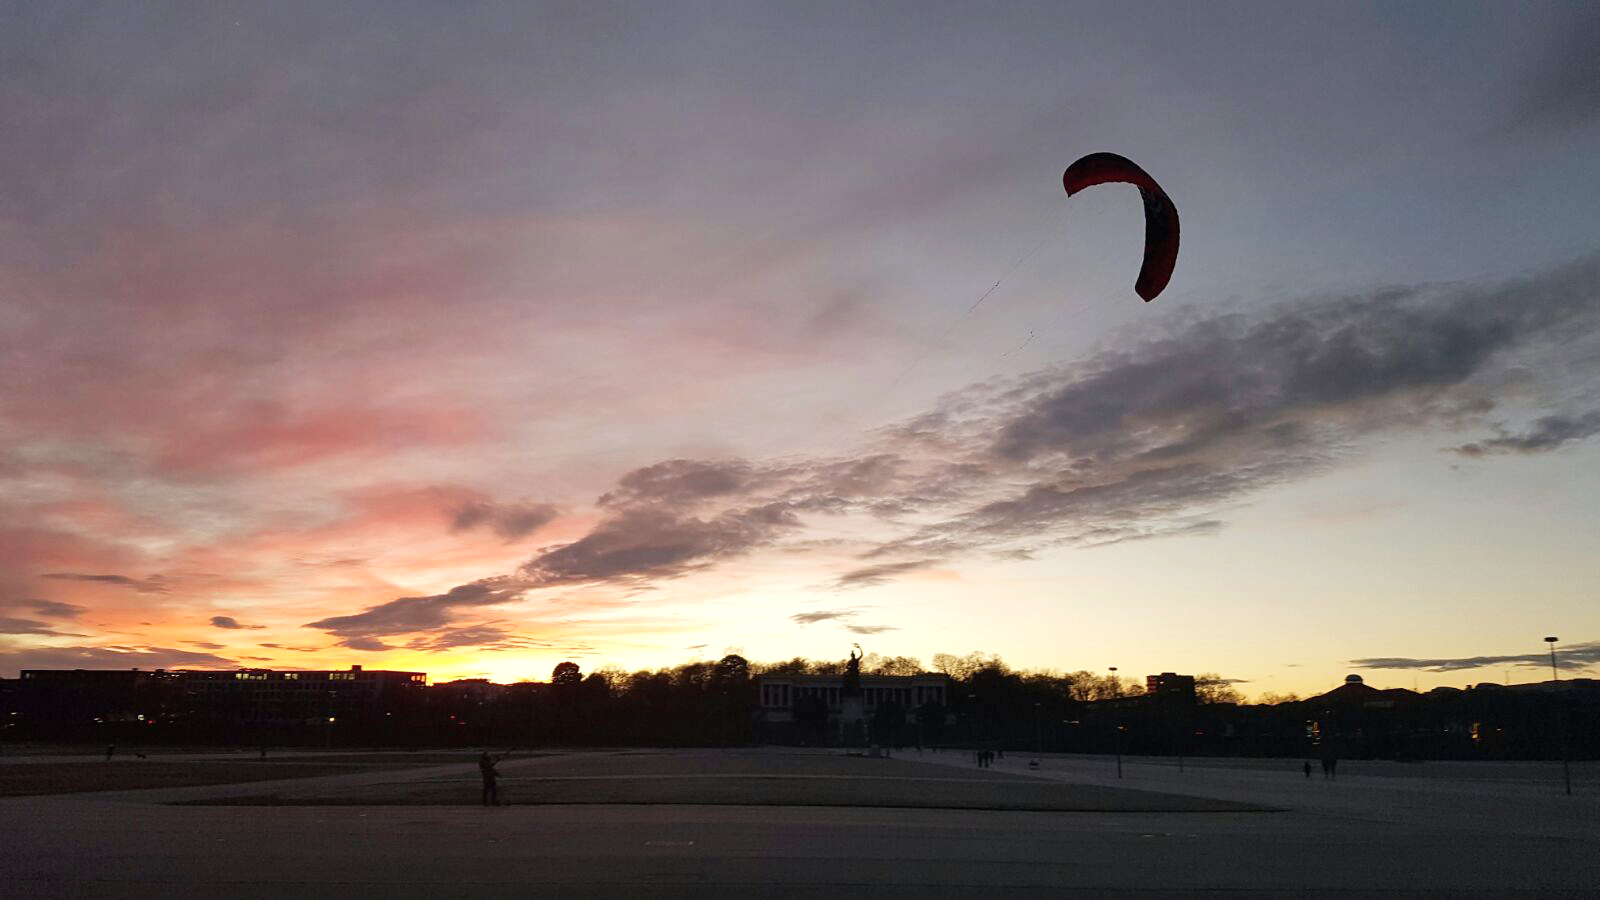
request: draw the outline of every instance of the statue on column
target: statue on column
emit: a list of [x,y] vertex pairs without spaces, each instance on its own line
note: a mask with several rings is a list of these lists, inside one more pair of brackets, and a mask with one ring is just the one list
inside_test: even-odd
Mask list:
[[861,657],[859,644],[853,644],[854,649],[851,653],[843,679],[841,690],[841,697],[860,697],[862,693],[860,678],[860,663]]

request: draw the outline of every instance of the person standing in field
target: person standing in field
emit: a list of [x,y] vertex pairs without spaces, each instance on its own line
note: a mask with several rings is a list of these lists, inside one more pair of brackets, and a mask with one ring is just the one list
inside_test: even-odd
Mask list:
[[478,763],[482,780],[482,806],[499,806],[497,783],[498,774],[496,767],[498,760],[490,756],[485,750],[480,756]]

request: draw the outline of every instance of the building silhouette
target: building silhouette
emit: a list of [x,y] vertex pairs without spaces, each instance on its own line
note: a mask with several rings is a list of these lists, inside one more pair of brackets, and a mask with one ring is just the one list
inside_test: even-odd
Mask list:
[[[421,672],[369,671],[358,665],[346,670],[298,670],[244,669],[233,671],[185,670],[65,670],[31,669],[20,672],[14,702],[17,724],[30,732],[67,737],[116,732],[130,738],[129,725],[228,740],[246,740],[315,727],[328,740],[334,727],[342,725],[341,731],[379,733],[390,719],[407,719],[421,704],[427,676]],[[135,728],[133,733],[155,737],[155,731],[142,732]]]

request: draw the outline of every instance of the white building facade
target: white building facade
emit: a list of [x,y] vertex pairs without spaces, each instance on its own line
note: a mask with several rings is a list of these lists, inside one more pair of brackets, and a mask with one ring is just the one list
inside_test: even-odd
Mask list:
[[[794,706],[803,698],[816,697],[825,704],[830,720],[839,720],[844,712],[842,693],[843,675],[763,675],[757,677],[758,717],[763,721],[774,724],[794,722]],[[922,674],[911,676],[864,675],[860,677],[863,711],[869,717],[874,716],[880,705],[891,703],[898,705],[908,721],[913,721],[917,709],[931,702],[948,707],[950,682],[947,676],[940,674]]]

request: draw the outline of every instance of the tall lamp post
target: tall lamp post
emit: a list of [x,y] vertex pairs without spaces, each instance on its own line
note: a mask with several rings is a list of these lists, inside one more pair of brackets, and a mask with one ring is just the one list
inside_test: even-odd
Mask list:
[[[1558,685],[1553,697],[1557,705],[1558,739],[1561,746],[1565,792],[1569,797],[1572,793],[1570,773],[1570,754],[1568,749],[1565,731],[1566,727],[1563,701]],[[1548,636],[1543,639],[1549,646],[1549,650],[1553,680],[1559,682],[1559,675],[1556,660],[1554,643],[1560,638],[1553,636]]]
[[1118,780],[1123,777],[1121,752],[1122,728],[1120,710],[1120,682],[1116,674],[1119,669],[1114,666],[1108,668],[1113,682],[1114,716],[1114,740],[1117,774]]
[[1041,709],[1041,702],[1035,701],[1033,704],[1035,724],[1036,750],[1035,758],[1030,768],[1035,768],[1039,767],[1042,757],[1042,732],[1040,719]]

